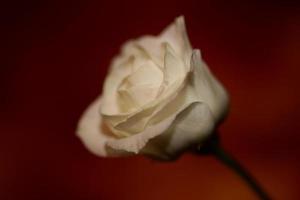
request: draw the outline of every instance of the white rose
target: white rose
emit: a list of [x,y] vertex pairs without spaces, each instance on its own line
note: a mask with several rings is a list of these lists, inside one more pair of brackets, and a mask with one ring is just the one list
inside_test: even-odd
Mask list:
[[192,49],[186,31],[183,17],[179,17],[158,36],[146,36],[126,42],[122,48],[121,53],[112,62],[109,73],[105,81],[102,94],[88,108],[83,115],[78,125],[77,134],[89,150],[98,156],[117,156],[135,154],[143,154],[162,159],[171,159],[190,146],[196,144],[201,144],[213,132],[215,127],[225,114],[228,106],[228,95],[222,86],[211,73],[201,58],[200,51]]

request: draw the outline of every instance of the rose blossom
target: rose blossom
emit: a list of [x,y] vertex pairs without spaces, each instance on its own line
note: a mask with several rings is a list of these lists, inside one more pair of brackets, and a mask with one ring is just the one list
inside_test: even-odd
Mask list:
[[201,57],[199,50],[192,49],[187,34],[183,17],[179,17],[158,36],[144,36],[134,40],[127,41],[123,46],[120,54],[113,59],[110,69],[105,81],[102,94],[87,108],[79,122],[77,134],[88,149],[95,154],[101,156],[118,156],[136,154],[142,154],[162,159],[172,159],[192,145],[203,143],[207,137],[213,133],[216,126],[224,116],[228,107],[228,95],[222,86],[210,71]]

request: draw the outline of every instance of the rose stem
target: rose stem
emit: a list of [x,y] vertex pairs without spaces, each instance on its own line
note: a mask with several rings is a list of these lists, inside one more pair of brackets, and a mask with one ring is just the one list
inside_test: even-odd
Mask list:
[[214,134],[214,136],[210,139],[204,145],[200,147],[196,150],[198,154],[202,154],[211,155],[215,156],[219,161],[225,165],[230,168],[242,178],[248,185],[257,195],[260,199],[265,200],[269,200],[271,199],[268,195],[262,188],[255,179],[237,160],[233,158],[233,156],[228,153],[224,150],[220,144],[218,136],[218,134]]

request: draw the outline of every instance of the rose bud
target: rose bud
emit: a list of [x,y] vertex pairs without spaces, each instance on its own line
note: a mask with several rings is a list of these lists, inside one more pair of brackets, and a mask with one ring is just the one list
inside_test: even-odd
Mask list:
[[178,18],[157,36],[145,36],[126,42],[121,49],[121,53],[114,58],[111,64],[109,72],[104,83],[103,92],[87,109],[82,116],[78,125],[77,134],[88,149],[96,155],[105,157],[110,156],[119,156],[141,154],[159,159],[170,160],[175,158],[188,148],[194,145],[201,145],[210,136],[226,113],[228,108],[228,96],[224,88],[211,72],[201,57],[200,51],[191,47],[185,26],[184,18],[182,16]]

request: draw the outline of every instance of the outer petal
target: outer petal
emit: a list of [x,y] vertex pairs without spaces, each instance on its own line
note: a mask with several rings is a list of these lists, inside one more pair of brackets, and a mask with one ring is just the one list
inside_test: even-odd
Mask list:
[[181,17],[176,18],[174,22],[165,28],[160,35],[156,36],[144,36],[138,39],[137,43],[144,51],[148,53],[152,60],[158,65],[162,67],[163,66],[164,50],[165,50],[162,45],[164,43],[169,43],[171,47],[175,50],[177,56],[184,60],[187,68],[190,64],[189,61],[192,51],[192,49],[188,37],[185,26],[184,16],[179,16]]
[[192,49],[188,36],[186,29],[185,21],[183,16],[181,16],[176,18],[174,23],[168,26],[160,35],[161,39],[167,42],[174,48],[176,53],[181,56],[181,57],[185,62],[186,66],[189,66],[190,62],[190,57],[192,53]]
[[207,66],[201,58],[199,50],[194,50],[192,55],[191,64],[193,72],[193,75],[191,83],[195,89],[198,96],[199,100],[206,103],[211,111],[216,121],[220,121],[224,116],[227,112],[229,100],[228,95],[226,91],[219,81],[216,79]]
[[123,66],[115,70],[111,69],[106,78],[104,83],[103,90],[103,104],[106,106],[103,106],[102,112],[112,114],[110,115],[116,114],[120,112],[118,107],[117,104],[117,93],[118,87],[121,83],[123,79],[132,73],[131,64],[132,66],[132,58],[127,58],[126,60],[124,59],[122,63],[120,61],[119,65]]
[[175,158],[182,152],[187,148],[194,144],[201,144],[213,131],[215,124],[214,119],[208,107],[205,103],[195,102],[191,104],[180,113],[173,122],[171,126],[164,133],[153,139],[149,141],[147,145],[142,151],[144,154],[152,156],[158,158],[166,160]]
[[99,156],[111,156],[109,152],[107,151],[106,147],[106,143],[108,139],[114,138],[115,137],[110,134],[109,130],[104,127],[103,124],[101,115],[99,114],[99,110],[101,103],[101,98],[97,98],[86,110],[83,114],[80,120],[76,131],[77,135],[81,140],[87,149],[89,150],[93,153]]

